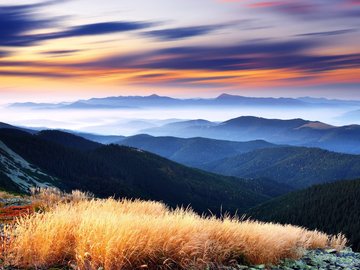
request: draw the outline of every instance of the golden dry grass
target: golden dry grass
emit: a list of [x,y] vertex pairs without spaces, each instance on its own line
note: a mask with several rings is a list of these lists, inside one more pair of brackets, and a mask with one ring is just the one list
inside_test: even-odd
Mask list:
[[30,189],[31,195],[31,199],[33,204],[42,209],[50,209],[59,204],[66,203],[70,203],[70,202],[74,203],[87,200],[94,198],[94,194],[87,192],[82,192],[78,190],[75,190],[70,193],[66,193],[56,188],[42,188],[34,187]]
[[78,269],[94,270],[102,267],[107,270],[147,268],[154,269],[204,269],[212,265],[230,265],[237,262],[244,262],[253,264],[266,263],[275,263],[284,258],[298,258],[305,249],[333,247],[340,249],[344,247],[346,239],[342,236],[332,237],[322,233],[288,225],[284,226],[275,224],[229,218],[201,217],[189,210],[179,209],[172,211],[160,203],[152,202],[106,199],[108,200],[80,200],[56,205],[50,211],[20,218],[16,226],[6,228],[1,252],[3,260],[16,267],[48,268],[55,265],[73,264]]
[[12,194],[8,193],[4,191],[0,191],[0,198],[3,199],[7,199],[16,197],[20,197],[18,196],[16,196]]

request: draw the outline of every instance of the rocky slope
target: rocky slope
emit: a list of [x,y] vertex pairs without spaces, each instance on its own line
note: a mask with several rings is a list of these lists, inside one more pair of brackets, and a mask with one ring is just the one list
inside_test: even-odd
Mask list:
[[20,156],[12,150],[5,144],[0,140],[0,168],[1,182],[5,177],[7,180],[11,179],[12,190],[17,191],[28,192],[30,187],[51,187],[56,186],[57,179],[43,172],[42,170],[26,161]]
[[284,260],[281,264],[274,266],[257,265],[253,266],[239,265],[233,268],[229,268],[232,270],[244,269],[253,270],[257,269],[276,270],[301,270],[305,269],[314,270],[351,270],[360,269],[360,254],[354,252],[350,249],[346,249],[337,253],[335,250],[316,250],[308,251],[301,259],[297,260]]

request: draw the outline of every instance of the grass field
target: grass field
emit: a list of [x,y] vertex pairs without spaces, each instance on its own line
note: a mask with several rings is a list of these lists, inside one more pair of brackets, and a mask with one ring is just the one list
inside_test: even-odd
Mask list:
[[[106,200],[87,199],[79,193],[74,193],[77,199],[57,202],[62,194],[53,195],[52,205],[47,205],[47,210],[20,217],[15,225],[6,227],[1,246],[1,259],[11,265],[24,268],[46,268],[73,264],[79,269],[94,270],[102,267],[107,270],[148,268],[148,269],[205,269],[212,266],[229,265],[240,263],[254,264],[267,263],[275,263],[284,258],[299,258],[306,249],[325,248],[329,247],[342,249],[346,241],[343,236],[330,236],[323,233],[289,225],[286,226],[227,217],[220,219],[213,217],[201,217],[190,210],[182,209],[171,210],[161,203],[155,202],[106,199]],[[43,201],[49,194],[42,195]]]

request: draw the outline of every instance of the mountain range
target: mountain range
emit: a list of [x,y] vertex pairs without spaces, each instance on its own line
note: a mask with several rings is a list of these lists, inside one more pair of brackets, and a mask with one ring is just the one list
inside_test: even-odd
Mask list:
[[[286,193],[293,189],[287,186],[279,184],[269,179],[243,179],[218,175],[187,167],[148,152],[133,148],[115,145],[104,145],[90,141],[78,136],[60,131],[43,131],[33,134],[14,129],[0,129],[0,139],[2,147],[0,172],[2,188],[10,187],[19,192],[27,191],[25,186],[19,184],[18,177],[30,184],[35,180],[45,185],[54,186],[67,190],[78,189],[89,191],[100,197],[106,197],[110,196],[148,199],[162,201],[173,207],[179,205],[189,205],[199,212],[205,212],[209,210],[214,213],[218,213],[222,210],[234,213],[238,210],[241,211],[273,197]],[[40,174],[44,178],[40,180]]]
[[161,137],[156,137],[144,134],[139,134],[141,135],[130,136],[116,142],[115,143],[132,147],[134,147],[154,153],[164,157],[189,166],[198,167],[213,161],[217,161],[227,157],[231,157],[243,153],[249,152],[253,150],[265,148],[279,147],[278,145],[272,144],[265,141],[258,140],[258,141],[241,142],[218,140],[198,137],[196,138]]
[[[197,137],[193,138],[163,137],[156,137],[144,134],[127,137],[117,136],[107,136],[73,132],[72,134],[54,130],[50,131],[44,131],[36,132],[37,138],[62,144],[64,146],[79,150],[95,150],[103,144],[113,143],[136,148],[140,151],[147,151],[184,165],[223,175],[245,178],[266,178],[296,189],[302,188],[316,184],[344,179],[351,179],[360,177],[360,156],[356,155],[339,153],[312,147],[304,147],[274,144],[261,140],[242,142],[220,140]],[[188,122],[169,124],[173,126],[186,127]],[[207,122],[194,120],[191,124],[207,125]],[[279,125],[288,126],[282,120]],[[6,127],[11,125],[2,125]],[[305,120],[297,120],[302,122]]]
[[206,106],[215,107],[240,106],[247,107],[251,106],[270,107],[276,106],[287,107],[328,107],[360,107],[360,101],[342,100],[334,100],[322,98],[313,98],[309,97],[297,98],[281,98],[259,97],[247,97],[235,95],[222,94],[215,98],[201,98],[183,99],[175,98],[153,94],[148,96],[119,96],[99,98],[93,98],[86,100],[80,100],[73,102],[49,103],[34,103],[30,102],[22,103],[14,103],[10,105],[11,107],[22,108],[45,109],[121,109],[140,108],[163,107]]
[[[360,154],[360,125],[335,126],[317,121],[312,121],[301,119],[279,120],[281,119],[271,119],[249,116],[242,116],[237,118],[232,119],[222,122],[213,122],[201,119],[185,121],[178,121],[167,123],[158,127],[141,130],[140,134],[165,137],[192,138],[199,137],[218,140],[219,141],[234,141],[238,142],[255,141],[266,141],[272,144],[299,146],[314,147],[336,152],[354,154]],[[126,138],[120,135],[101,135],[76,131],[64,130],[87,139],[106,144],[113,143],[118,143]],[[0,127],[16,128],[27,132],[34,133],[38,132],[39,130],[21,127],[15,127],[4,123],[0,123]],[[153,148],[148,150],[156,153]],[[162,155],[168,157],[167,155]]]
[[137,135],[128,137],[116,143],[134,147],[154,153],[185,165],[224,175],[249,178],[265,177],[297,188],[301,188],[321,183],[344,179],[351,179],[360,177],[360,155],[338,153],[311,147],[304,147],[280,145],[271,144],[265,141],[257,141],[239,142],[218,140],[203,138],[155,137],[148,135]]
[[306,146],[317,147],[332,151],[357,154],[360,153],[360,125],[351,125],[339,127],[316,121],[311,121],[300,119],[281,120],[277,119],[271,119],[249,116],[243,116],[219,123],[202,120],[196,120],[177,122],[164,125],[160,127],[152,128],[140,131],[143,133],[155,136],[171,136],[187,138],[196,137],[202,137],[223,140],[239,141],[262,140],[277,144],[285,144],[299,146]]
[[[360,209],[358,197],[360,192],[360,180],[343,180],[360,178],[360,156],[333,152],[317,148],[273,144],[262,140],[242,142],[202,138],[155,137],[144,134],[129,137],[100,135],[54,130],[39,131],[0,123],[0,189],[25,194],[31,186],[56,187],[66,191],[77,189],[94,193],[98,197],[135,198],[162,201],[171,207],[191,205],[194,210],[200,213],[212,213],[220,215],[226,212],[243,214],[259,220],[299,225],[333,234],[341,231],[345,233],[354,249],[360,250],[359,222],[358,218]],[[287,121],[264,119],[260,119],[261,126],[247,130],[255,132],[272,126],[281,134],[290,128],[297,130],[298,125],[306,125],[311,129],[327,130],[334,128],[318,122],[311,122],[299,119]],[[197,120],[189,122],[199,128],[211,129],[227,124]],[[188,122],[171,123],[180,129],[188,127]],[[241,126],[250,119],[245,118]]]

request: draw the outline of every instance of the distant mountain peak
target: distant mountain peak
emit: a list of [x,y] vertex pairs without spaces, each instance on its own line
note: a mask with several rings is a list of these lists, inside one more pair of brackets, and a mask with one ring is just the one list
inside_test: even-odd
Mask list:
[[220,125],[237,126],[251,127],[262,128],[266,126],[275,128],[276,127],[288,128],[290,129],[294,128],[298,128],[309,123],[311,123],[311,121],[306,120],[299,118],[286,120],[278,119],[271,119],[253,116],[239,116],[241,117],[234,118],[221,123]]
[[324,123],[317,121],[313,121],[315,122],[310,122],[303,125],[299,127],[298,128],[298,129],[305,128],[309,128],[322,130],[334,128],[336,126],[334,126]]
[[174,126],[184,126],[184,127],[193,125],[197,126],[206,125],[206,126],[211,125],[215,125],[215,123],[207,120],[201,119],[195,119],[193,120],[189,120],[177,122],[170,123],[164,126],[176,127]]
[[162,97],[156,94],[151,94],[153,95],[149,95],[148,97],[153,98],[157,98]]
[[225,93],[223,93],[219,95],[216,99],[221,99],[236,98],[243,98],[243,96],[233,95]]
[[312,121],[302,119],[302,118],[284,119],[274,119],[261,117],[248,115],[244,115],[246,116],[242,116],[235,118],[231,119],[228,121],[240,119],[255,120],[273,121],[285,121],[283,122],[290,121],[299,121],[310,122]]

